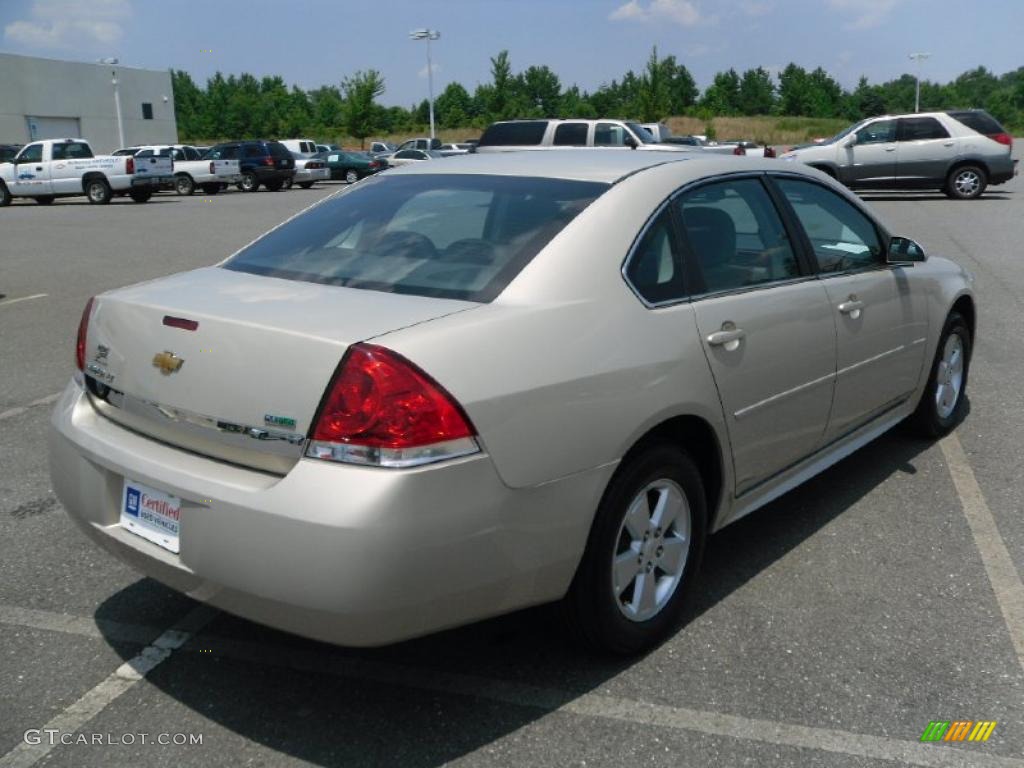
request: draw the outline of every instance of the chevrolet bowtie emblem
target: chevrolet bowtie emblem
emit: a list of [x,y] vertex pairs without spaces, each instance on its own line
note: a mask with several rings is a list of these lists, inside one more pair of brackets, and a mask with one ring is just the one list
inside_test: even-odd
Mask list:
[[165,375],[169,375],[176,372],[182,367],[184,360],[168,350],[155,355],[152,361],[153,366],[157,367]]

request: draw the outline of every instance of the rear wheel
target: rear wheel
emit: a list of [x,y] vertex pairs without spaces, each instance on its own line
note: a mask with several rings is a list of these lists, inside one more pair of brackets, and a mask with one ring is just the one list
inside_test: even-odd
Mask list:
[[180,174],[175,177],[175,190],[178,195],[187,196],[192,195],[195,189],[195,185],[193,180],[188,174]]
[[0,207],[9,206],[12,201],[12,197],[8,189],[4,183],[0,180]]
[[350,184],[354,183],[359,180],[358,172],[353,169],[350,169],[345,172],[344,178],[346,182]]
[[964,417],[966,410],[966,400],[965,396],[972,350],[972,339],[969,327],[962,315],[954,311],[948,316],[942,332],[927,384],[911,420],[918,433],[927,438],[937,438],[948,434]]
[[35,198],[35,203],[42,205],[48,205],[54,203],[55,197],[51,195],[45,195],[43,196],[39,196]]
[[265,186],[269,191],[273,192],[280,191],[285,184],[285,182],[280,180],[274,181],[266,182]]
[[254,173],[250,172],[244,172],[238,186],[239,189],[244,192],[256,192],[260,185]]
[[955,199],[974,199],[981,196],[987,185],[987,176],[984,170],[980,166],[972,165],[965,165],[954,169],[948,176],[945,190],[947,195]]
[[151,190],[133,189],[128,193],[132,200],[137,203],[144,203],[148,201],[153,194]]
[[208,183],[202,185],[203,192],[209,195],[216,195],[221,189],[221,185],[216,183]]
[[112,195],[110,187],[106,180],[102,178],[93,178],[86,182],[85,191],[90,204],[109,204]]
[[304,189],[310,189],[313,185],[314,182],[301,182],[303,183],[299,183],[299,186]]
[[569,624],[590,646],[621,654],[639,653],[663,640],[676,627],[700,562],[705,537],[707,512],[701,475],[687,454],[670,444],[655,444],[640,452],[617,471],[599,506],[581,564],[563,604]]

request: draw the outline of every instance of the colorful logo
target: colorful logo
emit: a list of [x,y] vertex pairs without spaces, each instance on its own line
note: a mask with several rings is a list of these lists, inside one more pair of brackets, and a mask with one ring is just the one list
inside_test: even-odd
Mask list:
[[953,742],[969,741],[974,742],[983,742],[988,740],[997,725],[997,721],[930,721],[919,739],[923,742],[936,742],[940,741]]
[[129,487],[126,492],[126,512],[133,516],[138,517],[140,500],[140,492],[137,490]]

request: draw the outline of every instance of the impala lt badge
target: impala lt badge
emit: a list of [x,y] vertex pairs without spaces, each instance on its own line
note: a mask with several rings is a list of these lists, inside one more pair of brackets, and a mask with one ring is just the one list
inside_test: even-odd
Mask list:
[[169,375],[176,372],[182,367],[184,360],[168,350],[155,355],[151,363],[165,375]]

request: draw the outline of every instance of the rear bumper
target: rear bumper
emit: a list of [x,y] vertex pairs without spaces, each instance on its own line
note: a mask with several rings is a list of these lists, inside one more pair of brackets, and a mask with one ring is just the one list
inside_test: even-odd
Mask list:
[[261,167],[257,167],[253,171],[258,181],[262,183],[277,181],[283,181],[294,176],[296,172],[295,168],[282,169]]
[[330,171],[326,168],[320,169],[301,169],[295,171],[294,179],[295,183],[312,182],[328,180],[330,177]]
[[154,176],[141,177],[133,176],[131,180],[131,188],[142,187],[148,188],[157,187],[172,187],[174,183],[174,178],[172,175],[162,176]]
[[[302,459],[284,478],[239,468],[170,447],[121,428],[98,414],[79,385],[72,381],[53,410],[49,440],[53,486],[71,518],[96,542],[140,571],[191,596],[241,616],[305,636],[346,645],[381,645],[558,598],[566,592],[585,544],[594,509],[613,468],[604,468],[532,489],[511,490],[501,482],[489,457],[480,455],[414,470],[381,470]],[[181,551],[178,556],[130,533],[119,525],[120,496],[125,476],[181,498]]]
[[990,175],[989,180],[989,184],[996,185],[1010,181],[1017,174],[1017,160],[1012,160],[1008,157],[989,164]]

